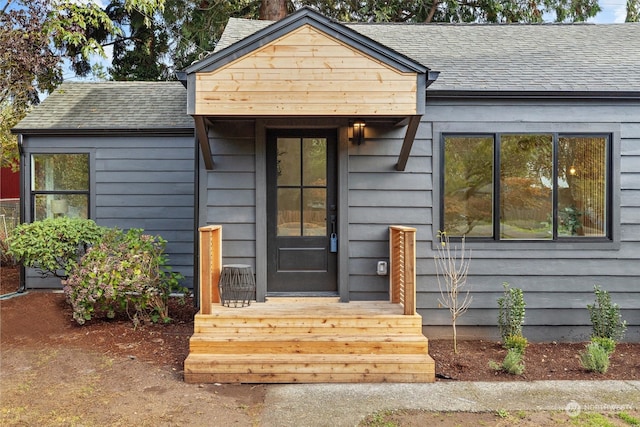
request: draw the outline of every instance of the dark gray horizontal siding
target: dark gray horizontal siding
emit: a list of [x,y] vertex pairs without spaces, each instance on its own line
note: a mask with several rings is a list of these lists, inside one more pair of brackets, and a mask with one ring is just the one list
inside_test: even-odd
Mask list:
[[158,185],[166,183],[193,183],[194,179],[194,171],[116,171],[100,170],[95,173],[97,182],[130,184],[131,183],[155,183]]
[[139,194],[134,197],[126,197],[132,195],[114,194],[100,194],[97,201],[98,206],[109,207],[179,207],[187,209],[191,209],[190,214],[193,214],[193,194],[178,193],[168,197],[164,194]]
[[32,136],[27,139],[27,149],[31,152],[87,152],[93,153],[91,169],[93,176],[92,217],[100,225],[122,229],[141,228],[146,234],[162,236],[167,242],[166,250],[173,270],[185,275],[184,286],[193,287],[193,259],[195,202],[194,193],[195,142],[193,136],[183,134],[182,136],[153,135],[73,136],[40,137]]
[[[349,290],[351,300],[387,300],[389,296],[389,276],[377,276],[376,269],[378,261],[389,261],[389,225],[413,226],[420,228],[430,227],[432,220],[431,172],[432,174],[431,141],[424,136],[431,134],[431,126],[426,122],[419,130],[405,171],[400,172],[395,169],[406,129],[405,127],[391,128],[367,126],[367,139],[362,146],[349,146],[349,191],[348,195],[349,209]],[[426,256],[426,250],[418,248],[418,257]],[[427,248],[427,242],[423,242],[423,246]]]
[[402,190],[383,192],[372,190],[352,190],[350,194],[349,202],[352,207],[398,207],[401,203],[404,208],[425,208],[432,206],[431,193],[424,192],[417,194],[410,190]]
[[187,182],[164,182],[162,186],[158,186],[155,182],[147,183],[137,183],[135,187],[124,186],[119,183],[97,182],[96,185],[96,193],[105,196],[103,197],[112,196],[143,194],[146,196],[158,195],[162,196],[167,193],[179,195],[188,195],[193,192],[193,180]]
[[[365,156],[361,155],[351,157],[349,163],[349,172],[353,173],[377,171],[383,177],[385,172],[390,174],[397,173],[396,166],[398,159],[398,154],[393,155],[377,156],[369,155]],[[419,156],[414,154],[408,161],[404,173],[416,173],[418,174],[431,173],[431,158],[426,156]]]
[[255,142],[253,121],[227,122],[210,128],[209,135],[212,155],[215,169],[205,172],[202,193],[206,199],[206,209],[201,220],[209,224],[223,225],[222,234],[223,242],[222,249],[223,263],[238,263],[251,265],[255,272],[256,245],[255,241],[256,237],[255,224],[256,220],[255,167]]
[[349,174],[349,190],[355,190],[359,189],[368,190],[390,191],[399,190],[408,190],[417,189],[413,191],[427,190],[431,190],[431,185],[432,177],[430,173],[409,173],[397,172],[384,174],[380,174],[375,172],[360,172]]
[[106,206],[101,204],[97,204],[96,213],[102,219],[148,219],[161,219],[170,218],[175,220],[186,219],[193,221],[193,207],[188,205],[186,206],[174,206],[169,203],[165,206],[139,206],[141,205],[125,206],[120,205],[114,206]]
[[[595,102],[570,101],[520,100],[503,101],[491,100],[446,100],[433,98],[427,100],[428,105],[426,119],[435,122],[462,122],[466,121],[482,123],[505,122],[519,125],[536,122],[543,123],[626,123],[633,124],[637,119],[636,112],[637,104],[611,101]],[[633,128],[628,130],[633,133]]]
[[153,154],[149,152],[148,156],[142,159],[104,159],[96,160],[96,170],[115,172],[156,172],[160,171],[169,172],[176,172],[191,171],[194,166],[194,162],[193,158],[189,159],[158,159],[148,158]]
[[166,137],[127,137],[111,138],[96,150],[95,172],[96,176],[96,220],[100,223],[125,229],[132,228],[143,228],[146,234],[162,236],[167,242],[166,251],[173,269],[185,276],[184,284],[193,288],[193,249],[195,205],[194,189],[195,143],[193,137]]
[[[524,296],[527,309],[535,307],[547,309],[572,309],[583,310],[588,313],[585,302],[578,293],[559,290],[557,291],[541,290],[543,291],[528,291]],[[503,295],[502,286],[498,285],[495,292],[478,292],[476,290],[473,294],[473,305],[474,309],[497,309],[497,299]],[[617,301],[621,309],[632,309],[635,307],[633,298],[635,294],[628,292],[611,292],[611,296],[614,301]],[[417,301],[420,308],[428,309],[439,309],[438,297],[434,298],[421,293]],[[589,289],[592,293],[593,288]]]
[[[525,334],[528,330],[535,339],[583,339],[588,336],[590,324],[586,305],[594,301],[593,286],[597,284],[611,293],[612,299],[622,307],[623,316],[629,324],[627,339],[636,340],[640,339],[640,229],[640,104],[609,101],[588,103],[541,101],[529,103],[520,101],[446,100],[430,100],[428,120],[433,120],[434,140],[439,143],[442,132],[599,132],[617,135],[620,158],[613,161],[615,178],[620,187],[614,189],[619,206],[619,222],[613,224],[619,236],[619,242],[609,247],[567,244],[510,242],[486,245],[468,242],[472,250],[468,281],[474,299],[468,312],[458,319],[458,325],[497,328],[497,300],[502,294],[502,282],[509,282],[512,286],[522,288],[527,305]],[[438,307],[439,290],[433,261],[425,263],[418,262],[418,306],[425,326],[445,326],[451,323],[448,310]],[[434,197],[434,207],[439,205],[440,194],[437,188]],[[427,242],[427,251],[433,255],[433,245]],[[435,226],[426,232],[435,236]],[[438,209],[433,213],[439,217]]]
[[165,232],[178,231],[182,232],[187,231],[193,231],[193,219],[149,218],[140,218],[136,219],[130,218],[126,220],[127,227],[123,225],[125,222],[122,218],[104,218],[99,220],[100,225],[112,227],[127,228],[141,228],[150,234],[160,234],[164,235]]

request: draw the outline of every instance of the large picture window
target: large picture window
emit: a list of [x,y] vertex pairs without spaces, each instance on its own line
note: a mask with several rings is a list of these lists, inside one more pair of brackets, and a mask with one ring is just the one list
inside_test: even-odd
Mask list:
[[89,154],[83,153],[81,154],[33,154],[31,158],[31,176],[32,216],[33,220],[39,220],[64,216],[84,218],[89,218]]
[[610,215],[610,135],[520,134],[444,135],[443,140],[444,157],[442,222],[441,228],[451,235],[498,240],[551,240],[597,238],[610,239],[609,219]]

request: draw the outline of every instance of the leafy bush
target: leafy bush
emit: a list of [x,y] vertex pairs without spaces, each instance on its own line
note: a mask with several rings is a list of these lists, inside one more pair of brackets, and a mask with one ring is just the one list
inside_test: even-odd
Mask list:
[[503,282],[504,291],[503,296],[498,299],[498,305],[499,309],[498,316],[498,324],[503,343],[510,337],[522,336],[522,327],[524,322],[525,312],[525,304],[522,290],[517,288],[510,288],[508,282]]
[[18,225],[11,233],[8,242],[9,248],[8,253],[24,266],[37,268],[44,277],[53,276],[63,278],[67,278],[70,272],[91,245],[100,241],[106,229],[97,225],[91,220],[76,218],[60,217],[62,218],[52,218]]
[[4,238],[0,237],[0,266],[15,266],[16,262],[13,256],[9,252],[8,241]]
[[619,307],[616,303],[612,303],[610,295],[606,290],[601,290],[596,284],[594,291],[596,300],[594,304],[587,305],[592,325],[592,337],[608,338],[617,342],[622,339],[626,330],[626,322],[622,320]]
[[520,375],[524,373],[525,369],[523,358],[523,353],[515,349],[509,349],[501,365],[493,361],[489,361],[489,367],[492,369],[506,372],[513,375]]
[[503,345],[507,350],[515,350],[523,354],[524,354],[526,348],[528,344],[528,340],[523,336],[518,335],[514,336],[510,336],[505,339]]
[[599,343],[595,341],[591,341],[587,346],[584,352],[580,353],[580,360],[582,365],[585,369],[603,374],[608,370],[610,362],[610,353]]
[[164,251],[167,242],[158,236],[144,235],[141,229],[132,229],[125,233],[116,229],[108,232],[100,243],[89,249],[82,258],[78,266],[65,282],[64,292],[73,309],[73,317],[80,325],[90,320],[97,310],[105,311],[108,317],[114,317],[117,310],[125,312],[136,326],[142,322],[169,322],[168,301],[171,292],[187,292],[179,286],[180,274],[172,272],[168,262],[168,258]]
[[601,346],[601,347],[607,351],[607,353],[611,355],[615,350],[616,345],[616,341],[613,340],[609,338],[601,337],[592,337],[591,342],[596,343]]

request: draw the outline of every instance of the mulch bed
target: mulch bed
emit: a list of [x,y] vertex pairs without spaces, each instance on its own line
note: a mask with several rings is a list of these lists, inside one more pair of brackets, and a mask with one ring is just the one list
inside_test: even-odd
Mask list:
[[[162,366],[170,366],[177,371],[182,370],[184,360],[188,354],[188,341],[193,332],[193,316],[197,312],[190,297],[183,304],[176,298],[171,301],[170,314],[174,321],[168,324],[146,324],[134,328],[132,322],[124,316],[114,319],[96,318],[81,326],[73,321],[71,309],[61,292],[30,291],[24,295],[2,300],[0,304],[0,344],[20,347],[71,346],[90,349],[110,355],[131,357]],[[487,365],[490,360],[501,362],[506,352],[498,342],[479,340],[459,341],[459,354],[454,354],[451,340],[429,340],[430,355],[436,360],[436,372],[442,381],[459,380],[470,381],[585,380],[638,380],[640,376],[640,343],[620,343],[612,356],[609,371],[605,374],[590,373],[581,367],[578,355],[585,347],[585,343],[532,343],[527,347],[525,357],[525,374],[518,376],[494,371]],[[18,268],[2,267],[0,282],[3,294],[17,290],[19,281]]]

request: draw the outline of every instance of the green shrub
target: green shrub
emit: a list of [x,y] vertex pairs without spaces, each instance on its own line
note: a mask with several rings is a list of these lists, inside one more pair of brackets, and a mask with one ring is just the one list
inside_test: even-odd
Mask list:
[[100,241],[106,229],[97,225],[91,220],[76,218],[60,217],[62,218],[52,218],[18,225],[11,233],[8,242],[9,248],[8,253],[24,266],[38,269],[44,277],[53,276],[63,278],[67,278],[70,272],[87,250],[89,246]]
[[583,367],[588,370],[598,372],[602,374],[606,373],[609,367],[610,361],[609,357],[610,353],[597,342],[590,342],[586,347],[584,352],[580,353],[580,360]]
[[616,343],[615,341],[609,338],[601,337],[592,337],[590,342],[596,343],[606,350],[609,355],[610,353],[610,355],[615,351]]
[[111,230],[106,234],[101,242],[88,250],[81,260],[78,266],[64,283],[64,292],[73,309],[73,317],[80,325],[90,320],[97,310],[106,312],[108,317],[114,317],[117,310],[125,312],[135,325],[144,322],[169,321],[168,300],[171,292],[187,292],[179,286],[180,274],[172,272],[168,264],[168,258],[164,251],[166,241],[158,236],[143,235],[141,229],[132,229],[125,233],[119,230]]
[[494,370],[503,371],[513,375],[520,375],[524,373],[525,369],[523,358],[523,353],[515,349],[509,349],[501,365],[493,361],[489,361],[489,367]]
[[14,258],[9,251],[7,239],[0,237],[0,266],[15,266],[16,262]]
[[503,345],[508,351],[512,349],[524,354],[526,348],[528,344],[528,340],[523,336],[518,335],[514,336],[510,336],[505,339]]
[[596,300],[594,304],[587,305],[592,325],[592,337],[609,338],[617,342],[622,339],[626,330],[626,322],[622,320],[619,307],[616,303],[612,303],[610,295],[606,290],[601,290],[596,284],[594,291]]
[[503,282],[504,291],[503,296],[498,299],[498,324],[503,343],[510,337],[522,336],[522,327],[524,322],[525,312],[525,304],[522,290],[517,288],[510,288],[508,282]]

